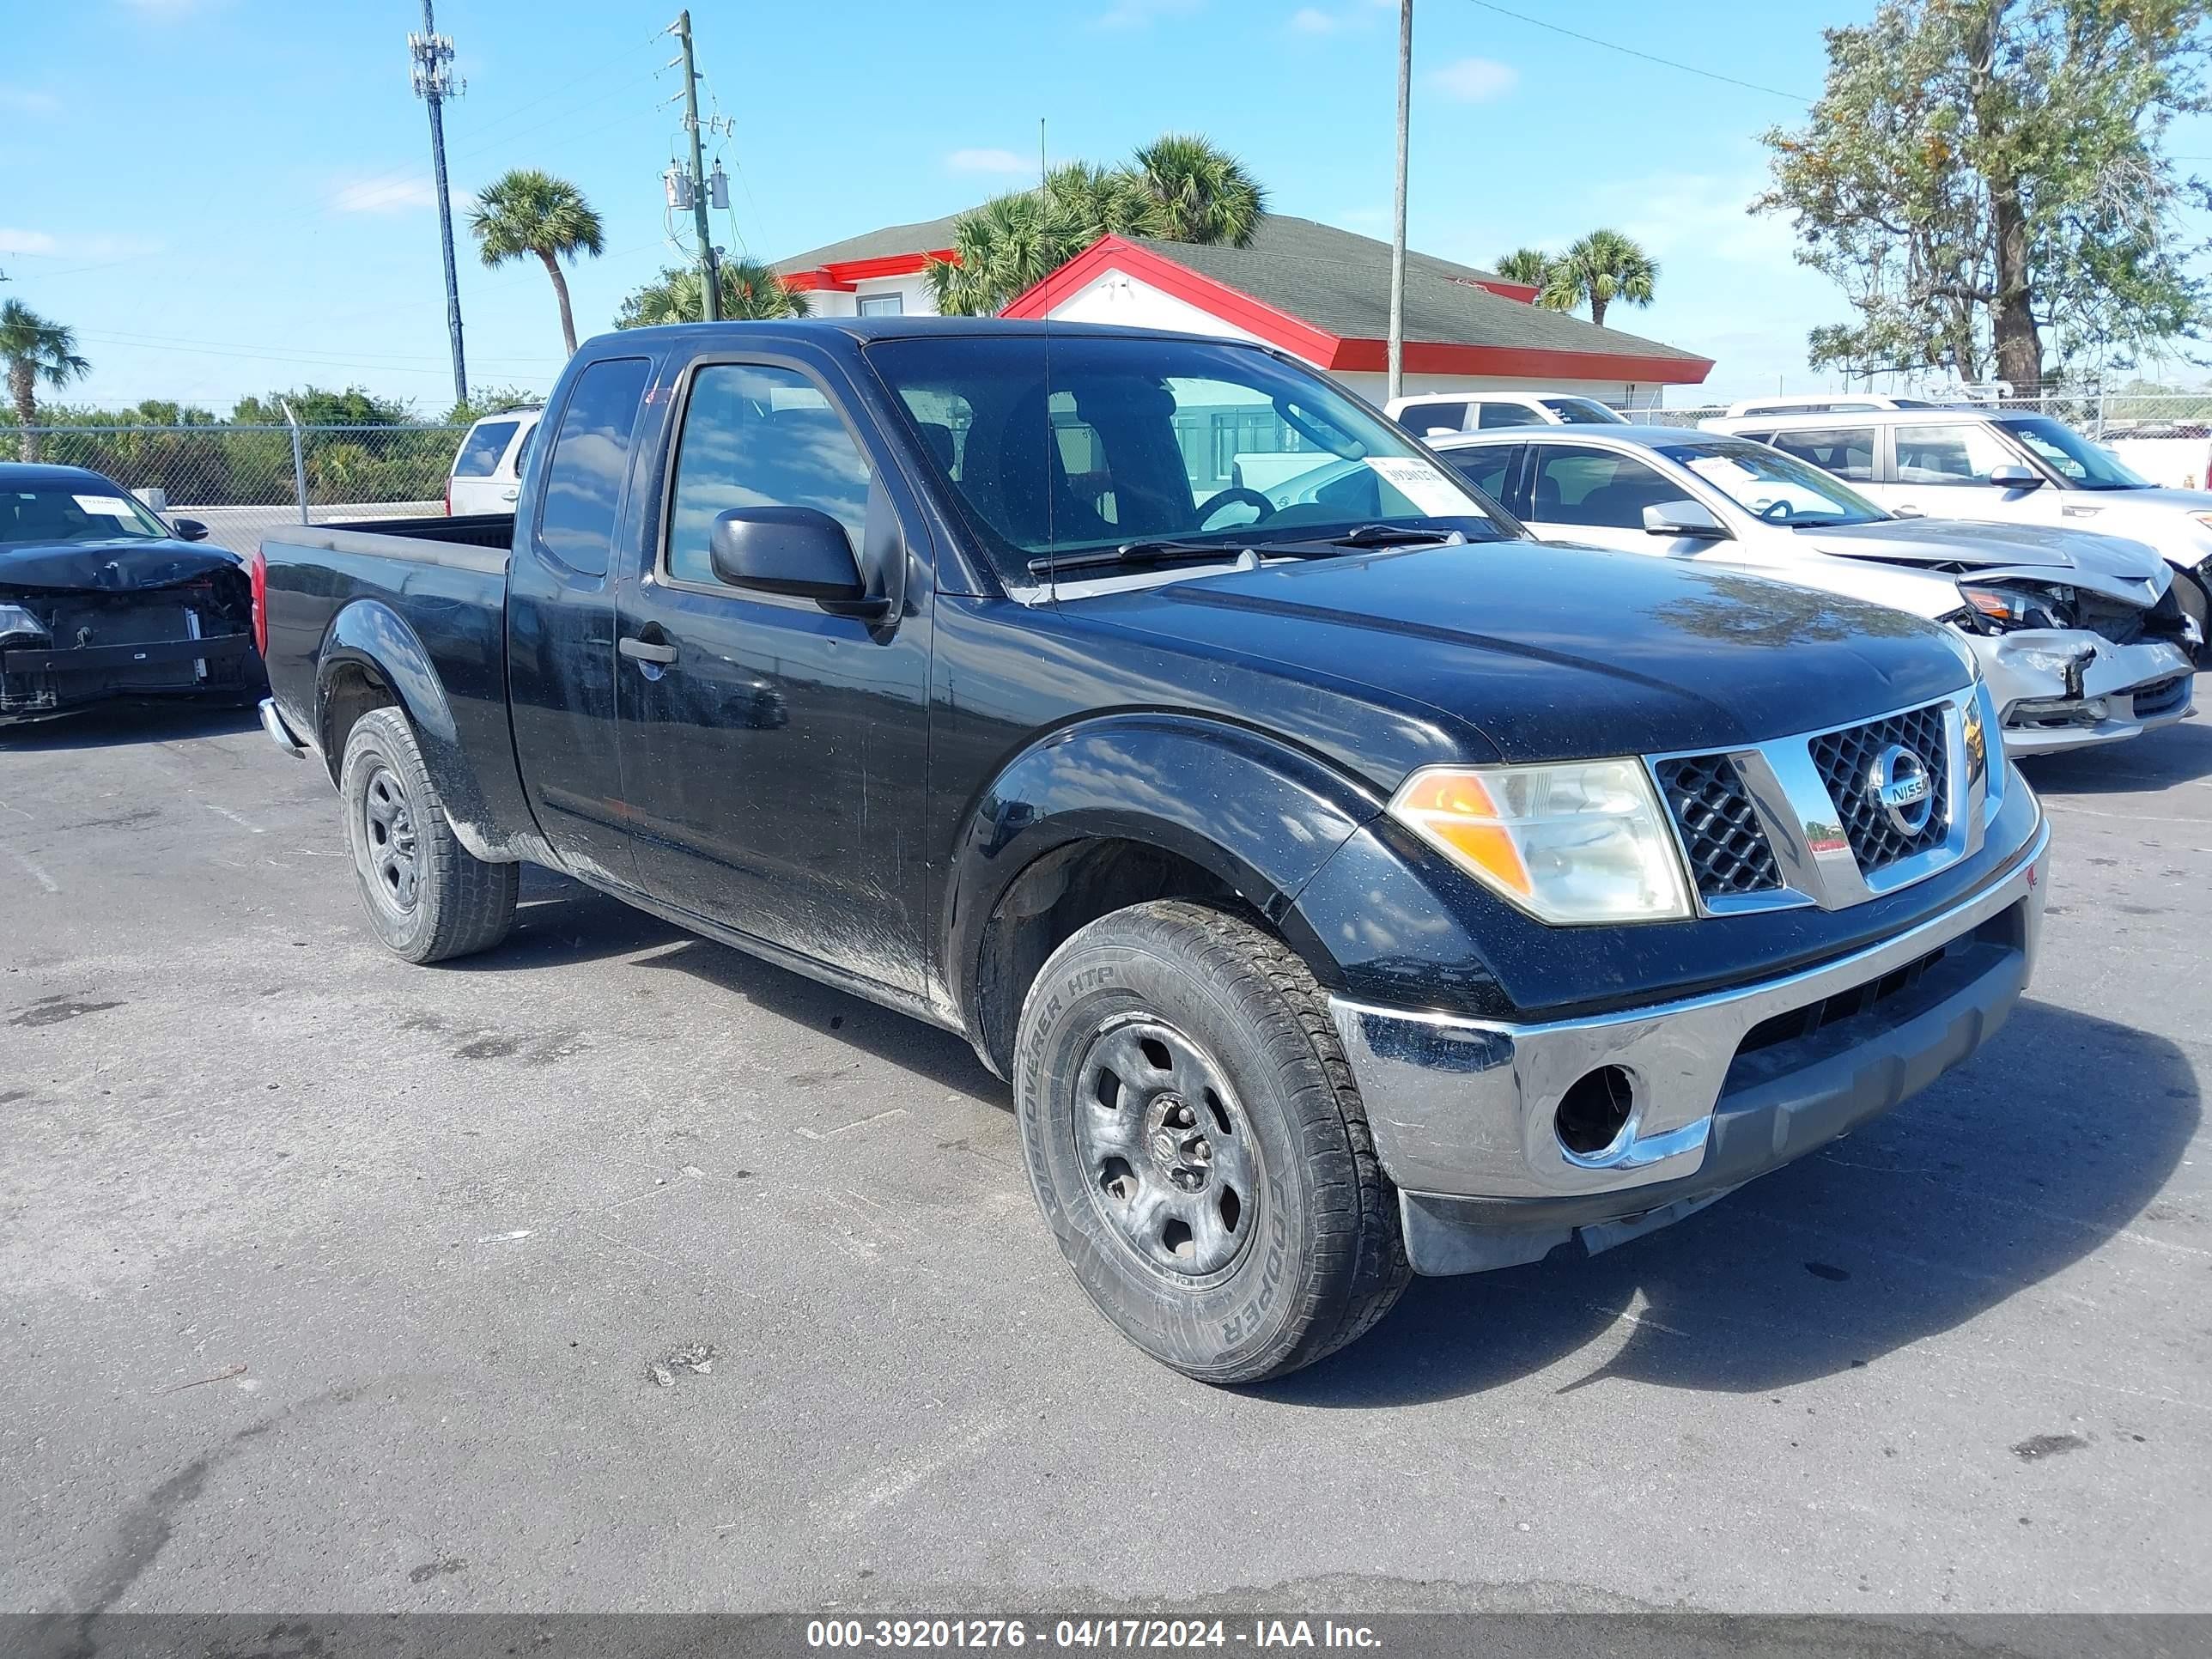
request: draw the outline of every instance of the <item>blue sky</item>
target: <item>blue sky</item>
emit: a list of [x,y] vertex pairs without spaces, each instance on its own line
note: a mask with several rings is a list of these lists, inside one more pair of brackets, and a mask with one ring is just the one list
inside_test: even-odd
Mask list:
[[[451,397],[425,112],[409,92],[404,36],[421,19],[410,0],[86,0],[36,7],[23,0],[0,70],[0,290],[74,326],[96,371],[81,395],[111,404],[165,396],[227,408],[238,394],[301,384],[359,384],[439,410]],[[738,183],[716,240],[772,258],[879,225],[948,213],[1033,178],[1042,115],[1052,158],[1115,159],[1163,130],[1200,130],[1244,157],[1283,210],[1388,234],[1396,15],[1390,0],[954,0],[949,4],[730,5],[693,6],[706,85],[736,127],[724,150]],[[1832,286],[1792,262],[1787,224],[1743,213],[1765,172],[1759,131],[1802,117],[1802,104],[1609,52],[1462,0],[1418,0],[1411,225],[1415,247],[1476,264],[1610,223],[1639,237],[1662,263],[1659,303],[1615,322],[1718,360],[1708,388],[1722,397],[1818,383],[1802,367],[1805,330],[1844,314]],[[514,165],[540,166],[574,180],[605,219],[607,253],[571,274],[580,334],[607,327],[622,295],[671,261],[659,178],[678,138],[671,0],[441,0],[438,27],[456,38],[467,94],[447,111],[453,187],[463,193]],[[1714,0],[1514,0],[1510,9],[1808,99],[1821,84],[1821,26],[1862,20],[1872,3],[1722,4]],[[471,384],[548,386],[561,348],[550,287],[536,264],[483,270],[458,226]]]

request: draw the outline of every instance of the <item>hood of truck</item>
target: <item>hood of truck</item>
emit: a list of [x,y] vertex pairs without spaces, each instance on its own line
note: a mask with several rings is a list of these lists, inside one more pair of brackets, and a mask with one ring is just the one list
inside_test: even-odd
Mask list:
[[2154,604],[2171,580],[2166,562],[2151,548],[2120,536],[2054,526],[1926,520],[1899,520],[1858,526],[1808,528],[1796,532],[1796,538],[1822,553],[1982,576],[2013,575],[2089,587],[2113,598],[2147,605]]
[[1871,717],[1950,694],[1970,682],[1966,659],[1947,630],[1896,611],[1736,570],[1716,570],[1649,556],[1516,541],[1360,554],[1177,580],[1079,600],[1089,617],[1340,690],[1356,688],[1398,712],[1471,727],[1508,762],[1729,747]]
[[238,570],[243,562],[235,552],[210,544],[133,537],[89,542],[12,543],[0,547],[0,592],[125,592],[170,586],[200,579],[214,572]]

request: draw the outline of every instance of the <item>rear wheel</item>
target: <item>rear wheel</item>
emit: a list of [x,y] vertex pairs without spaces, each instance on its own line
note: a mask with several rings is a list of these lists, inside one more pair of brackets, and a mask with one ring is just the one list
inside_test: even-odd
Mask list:
[[361,716],[348,736],[339,781],[348,840],[367,916],[386,948],[410,962],[426,963],[480,951],[501,942],[511,927],[519,885],[519,865],[478,860],[459,846],[404,711],[386,706]]
[[1364,1112],[1319,987],[1297,955],[1255,925],[1205,905],[1164,900],[1116,912],[1078,931],[1044,964],[1024,1006],[1017,1059],[1017,1104],[1033,1190],[1079,1281],[1105,1316],[1146,1352],[1191,1376],[1219,1383],[1251,1382],[1308,1365],[1363,1334],[1389,1309],[1409,1280],[1394,1192],[1377,1164]]

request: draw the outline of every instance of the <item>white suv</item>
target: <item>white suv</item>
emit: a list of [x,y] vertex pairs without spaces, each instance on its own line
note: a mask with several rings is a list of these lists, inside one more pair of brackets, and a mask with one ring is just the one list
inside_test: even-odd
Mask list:
[[445,493],[447,514],[458,516],[513,513],[518,498],[522,470],[532,436],[544,412],[540,407],[519,407],[478,419],[469,429],[457,452]]
[[1498,392],[1432,393],[1404,396],[1389,400],[1385,413],[1417,437],[1507,427],[1625,423],[1625,416],[1593,398],[1578,394]]
[[[1705,429],[1753,438],[1826,469],[1894,513],[1932,518],[2062,526],[2124,537],[2154,547],[2175,570],[2176,597],[2204,635],[2212,605],[2212,493],[2150,485],[2102,447],[2041,413],[1954,408],[1717,418],[1702,422]],[[2200,647],[2199,666],[2212,666],[2212,652]]]

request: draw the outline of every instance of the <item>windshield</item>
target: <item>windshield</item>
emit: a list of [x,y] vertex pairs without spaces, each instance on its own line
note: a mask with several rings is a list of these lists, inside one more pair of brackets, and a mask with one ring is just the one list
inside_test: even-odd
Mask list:
[[1544,397],[1538,400],[1565,424],[1594,424],[1627,423],[1625,416],[1591,398],[1577,397]]
[[172,533],[137,501],[104,480],[95,479],[79,483],[0,489],[0,545],[37,544],[103,542],[122,538],[162,538]]
[[1865,524],[1887,520],[1888,514],[1827,473],[1764,445],[1740,440],[1687,442],[1664,447],[1659,453],[1686,468],[1723,493],[1738,506],[1763,520],[1791,527]]
[[1032,559],[1168,540],[1221,544],[1225,550],[1273,542],[1316,542],[1378,523],[1455,532],[1472,540],[1502,540],[1519,532],[1392,426],[1322,380],[1256,349],[1202,339],[1045,334],[899,337],[871,343],[867,358],[902,402],[928,453],[1006,581],[1028,586]]
[[2121,489],[2148,487],[2148,481],[2131,471],[2110,453],[2046,416],[2008,417],[1998,423],[2063,477],[2069,487],[2093,489]]

